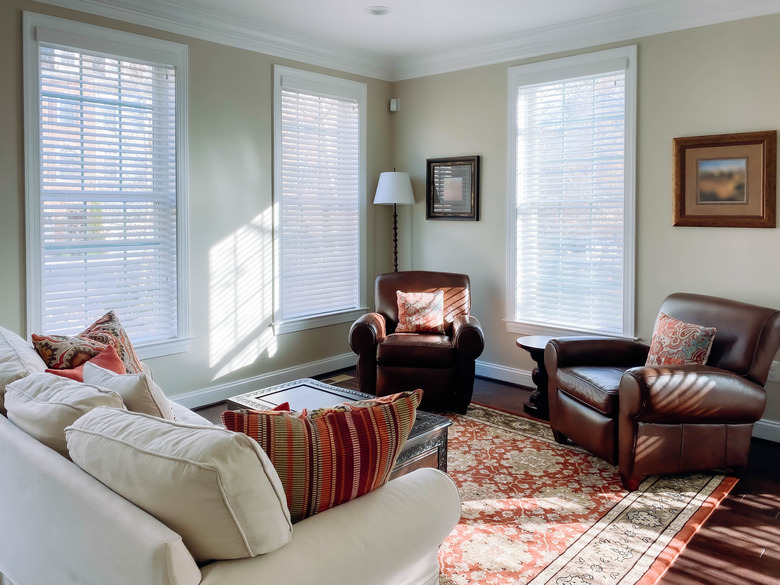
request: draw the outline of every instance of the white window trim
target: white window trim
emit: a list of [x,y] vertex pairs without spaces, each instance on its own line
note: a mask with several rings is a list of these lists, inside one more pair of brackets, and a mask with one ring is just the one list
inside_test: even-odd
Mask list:
[[27,281],[27,334],[41,333],[42,268],[41,264],[39,130],[39,40],[114,55],[167,64],[176,68],[177,228],[177,292],[178,316],[177,337],[171,340],[159,341],[135,345],[136,352],[141,359],[186,352],[190,348],[189,249],[188,168],[188,91],[187,71],[188,49],[185,45],[36,13],[23,12],[23,66],[24,100],[26,243]]
[[637,91],[637,46],[624,47],[536,63],[510,68],[508,72],[508,146],[507,183],[508,187],[507,234],[507,287],[506,326],[508,332],[529,335],[603,335],[603,332],[564,329],[545,324],[515,319],[516,293],[517,239],[515,202],[516,186],[516,110],[515,93],[518,86],[591,74],[615,69],[615,65],[625,69],[625,98],[624,221],[623,324],[623,338],[634,339],[635,324],[636,216],[636,141]]
[[[366,84],[288,67],[275,65],[274,70],[274,258],[274,286],[275,306],[273,327],[276,335],[350,322],[368,311],[365,289],[367,269],[366,196],[367,92]],[[279,207],[277,197],[282,191],[282,136],[281,95],[283,87],[310,90],[340,98],[350,97],[356,99],[359,105],[360,142],[359,151],[359,247],[360,251],[359,266],[360,275],[358,307],[338,312],[291,320],[282,320],[280,313],[281,276],[280,263],[279,220],[278,211]]]

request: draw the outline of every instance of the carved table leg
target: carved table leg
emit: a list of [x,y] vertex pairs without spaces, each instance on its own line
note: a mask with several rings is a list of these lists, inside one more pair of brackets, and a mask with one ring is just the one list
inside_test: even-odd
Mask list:
[[516,343],[519,347],[529,352],[531,358],[537,365],[532,372],[532,379],[537,389],[531,395],[529,399],[524,405],[525,412],[537,418],[544,420],[549,420],[548,392],[548,375],[544,363],[544,349],[550,338],[545,336],[530,336],[519,338]]

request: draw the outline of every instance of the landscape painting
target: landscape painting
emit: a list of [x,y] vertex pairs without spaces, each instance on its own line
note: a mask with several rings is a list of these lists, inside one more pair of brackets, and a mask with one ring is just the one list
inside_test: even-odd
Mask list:
[[679,137],[673,139],[673,226],[705,227],[776,228],[777,179],[777,130],[764,131],[700,136]]
[[698,160],[697,185],[697,201],[701,204],[729,204],[746,202],[747,158]]

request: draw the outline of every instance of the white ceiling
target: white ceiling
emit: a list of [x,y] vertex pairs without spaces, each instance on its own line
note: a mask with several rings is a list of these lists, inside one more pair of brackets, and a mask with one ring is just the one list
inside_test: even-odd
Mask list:
[[[433,51],[457,49],[465,44],[491,40],[505,35],[627,9],[632,10],[654,3],[658,0],[323,0],[290,0],[274,1],[240,0],[220,0],[219,8],[222,13],[280,34],[302,37],[318,44],[338,45],[351,50],[366,50],[383,57],[394,58]],[[206,10],[215,5],[212,0],[177,0],[181,5]],[[369,8],[377,5],[387,7],[390,11],[382,16],[370,15]]]
[[[780,12],[780,0],[39,0],[46,3],[63,6],[231,45],[392,81],[589,46],[743,18]],[[390,11],[381,17],[369,14],[370,6],[386,6]]]

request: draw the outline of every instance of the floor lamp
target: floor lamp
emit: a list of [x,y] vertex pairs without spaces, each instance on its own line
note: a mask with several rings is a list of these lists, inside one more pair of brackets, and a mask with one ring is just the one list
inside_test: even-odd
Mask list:
[[375,197],[373,203],[384,205],[393,205],[393,246],[394,272],[398,272],[397,231],[397,205],[411,205],[415,203],[409,174],[405,172],[394,172],[384,172],[380,174]]

